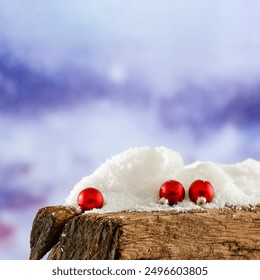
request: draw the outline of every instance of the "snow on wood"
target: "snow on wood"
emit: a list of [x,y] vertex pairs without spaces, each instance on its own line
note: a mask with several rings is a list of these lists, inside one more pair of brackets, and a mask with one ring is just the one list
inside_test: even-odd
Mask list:
[[[198,259],[260,259],[260,206],[241,210],[233,208],[192,210],[187,212],[165,211],[143,212],[124,212],[97,214],[99,213],[79,214],[75,212],[61,212],[58,205],[55,216],[66,214],[68,218],[55,220],[53,225],[55,229],[55,221],[60,230],[51,238],[49,229],[48,218],[54,216],[45,207],[36,218],[37,222],[32,231],[33,240],[44,239],[49,245],[45,247],[45,254],[51,249],[47,259],[73,259],[77,260],[104,259]],[[42,247],[35,243],[31,243],[33,252],[30,259],[40,259],[43,255]],[[56,207],[51,207],[53,213]]]

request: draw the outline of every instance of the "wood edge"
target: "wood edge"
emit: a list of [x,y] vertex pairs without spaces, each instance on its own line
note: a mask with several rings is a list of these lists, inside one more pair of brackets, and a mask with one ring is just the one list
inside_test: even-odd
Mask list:
[[80,214],[75,208],[66,206],[58,205],[60,206],[50,206],[44,207],[38,210],[34,219],[30,235],[30,251],[29,260],[36,260],[40,259],[58,242],[60,234],[63,228],[67,221],[71,219]]

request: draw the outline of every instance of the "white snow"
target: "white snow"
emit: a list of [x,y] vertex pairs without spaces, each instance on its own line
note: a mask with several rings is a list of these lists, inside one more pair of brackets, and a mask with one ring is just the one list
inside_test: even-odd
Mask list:
[[[136,211],[171,210],[184,211],[203,207],[210,208],[222,208],[226,206],[243,207],[250,207],[260,203],[260,162],[252,159],[248,159],[242,162],[231,164],[219,164],[212,162],[195,162],[189,165],[184,165],[183,160],[180,154],[170,149],[163,147],[150,148],[148,147],[141,147],[139,148],[132,148],[110,158],[98,168],[90,175],[85,177],[75,185],[66,200],[65,205],[76,207],[79,210],[77,203],[77,197],[80,191],[88,187],[94,187],[101,191],[105,200],[104,206],[100,209],[94,209],[90,211],[100,213],[124,211]],[[163,205],[159,202],[159,188],[166,180],[177,180],[184,185],[186,194],[184,200],[173,206]],[[214,188],[215,192],[213,200],[209,203],[203,206],[199,206],[190,201],[188,195],[188,190],[191,183],[198,179],[210,181]]]

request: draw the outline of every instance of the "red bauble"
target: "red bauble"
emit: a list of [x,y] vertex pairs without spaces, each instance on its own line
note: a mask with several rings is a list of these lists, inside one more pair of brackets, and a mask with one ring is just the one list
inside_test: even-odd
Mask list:
[[162,185],[160,188],[159,194],[160,198],[164,198],[168,200],[168,202],[170,205],[177,204],[178,202],[183,200],[185,195],[185,190],[182,184],[177,181],[173,180],[169,180],[162,184]]
[[89,188],[83,189],[79,194],[77,200],[77,202],[82,211],[88,210],[91,210],[95,208],[102,208],[104,201],[102,193],[98,190],[94,188],[90,187]]
[[189,190],[189,194],[190,200],[198,204],[202,205],[211,201],[214,195],[214,189],[210,182],[201,180],[195,180],[190,186]]

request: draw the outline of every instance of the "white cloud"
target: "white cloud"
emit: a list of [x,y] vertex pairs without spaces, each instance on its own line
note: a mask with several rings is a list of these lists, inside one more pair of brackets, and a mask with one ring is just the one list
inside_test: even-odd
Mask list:
[[122,65],[127,69],[131,77],[142,77],[143,82],[152,87],[158,93],[172,92],[189,82],[194,82],[205,86],[208,82],[223,80],[230,82],[238,81],[251,84],[258,80],[260,65],[259,55],[260,37],[258,30],[260,19],[257,15],[257,9],[260,1],[251,1],[249,6],[246,1],[219,1],[215,2],[203,0],[199,1],[141,1],[133,1],[126,6],[123,1],[77,1],[77,3],[69,1],[24,1],[12,0],[10,1],[1,1],[1,9],[0,14],[2,30],[0,30],[0,36],[6,38],[18,57],[34,66],[45,70],[49,73],[54,73],[64,67],[80,67],[97,71],[104,75],[108,75],[106,69],[115,63]]

